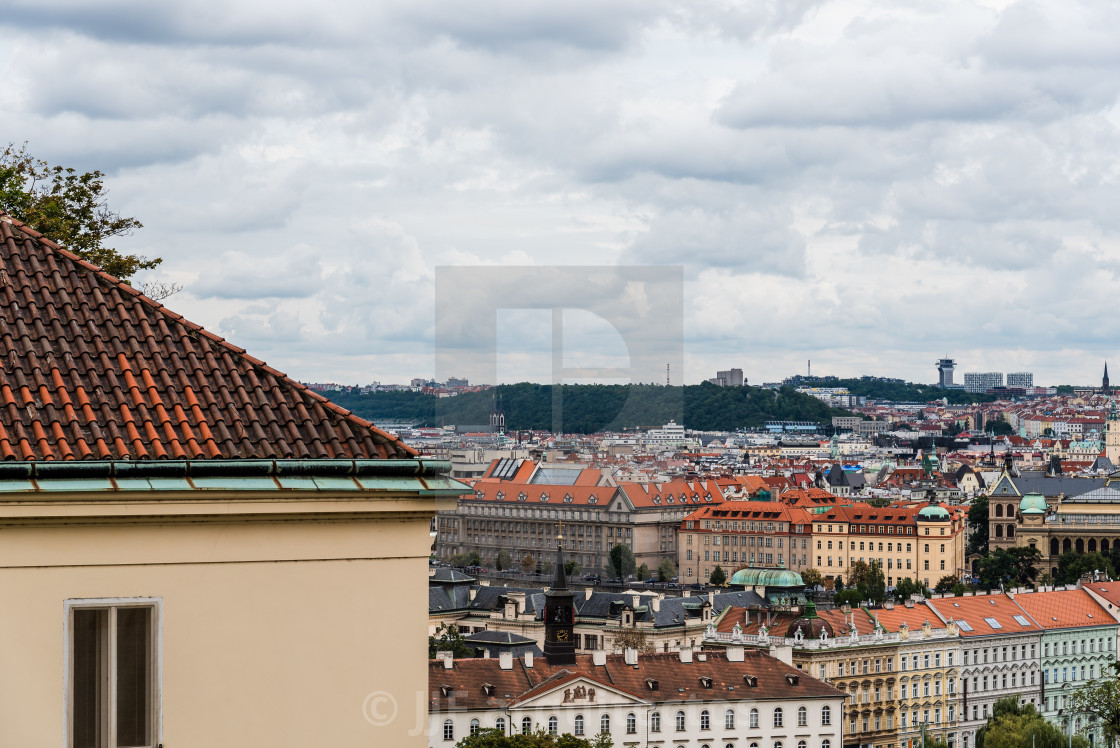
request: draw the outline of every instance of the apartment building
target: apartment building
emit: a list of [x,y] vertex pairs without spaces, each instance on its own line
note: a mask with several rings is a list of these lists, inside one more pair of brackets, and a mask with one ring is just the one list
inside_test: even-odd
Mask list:
[[722,566],[729,578],[736,569],[752,567],[790,569],[798,571],[812,566],[811,536],[811,513],[804,508],[774,501],[727,501],[717,506],[707,506],[690,513],[681,524],[677,562],[680,579],[685,582],[707,581],[716,565]]
[[931,588],[943,576],[965,574],[965,515],[959,508],[930,504],[893,504],[879,509],[864,502],[832,507],[812,516],[812,542],[816,567],[828,580],[843,579],[854,561],[879,561],[889,587],[904,578],[914,579]]

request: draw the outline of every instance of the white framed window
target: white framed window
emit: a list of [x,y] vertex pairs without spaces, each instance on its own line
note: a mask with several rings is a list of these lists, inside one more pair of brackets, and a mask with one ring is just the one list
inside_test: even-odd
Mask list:
[[776,707],[773,712],[773,727],[783,727],[783,711],[781,707]]
[[735,727],[735,714],[733,709],[727,709],[725,712],[725,730],[733,730]]
[[579,736],[584,735],[585,726],[584,725],[584,719],[583,715],[576,715],[574,722],[574,735]]
[[749,713],[749,727],[756,730],[759,726],[759,712],[757,708],[752,708]]
[[831,725],[831,711],[830,706],[826,705],[821,708],[821,724],[825,726]]
[[160,741],[162,658],[160,642],[162,600],[158,598],[100,598],[65,600],[67,683],[66,691],[69,746],[119,746],[155,747]]
[[803,727],[807,725],[807,711],[806,707],[802,706],[798,708],[797,715],[797,726]]
[[471,718],[469,725],[469,734],[472,736],[476,735],[480,730],[480,721],[476,718]]
[[446,741],[450,741],[454,740],[454,725],[452,719],[446,719],[443,724],[443,739]]

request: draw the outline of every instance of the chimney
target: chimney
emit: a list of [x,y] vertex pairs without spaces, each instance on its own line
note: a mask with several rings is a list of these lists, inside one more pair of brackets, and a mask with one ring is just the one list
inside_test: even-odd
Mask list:
[[681,663],[692,663],[693,657],[692,646],[682,645],[679,649],[679,658]]
[[638,650],[634,648],[628,647],[624,651],[624,660],[627,665],[636,666],[638,661]]
[[468,591],[470,601],[473,602],[477,594],[478,588],[474,587],[470,587]]
[[641,599],[639,595],[632,595],[632,606],[635,610],[639,607]]
[[524,654],[524,666],[527,668],[532,668],[534,660],[534,655],[532,651],[526,651]]
[[709,591],[708,596],[708,604],[714,607],[714,596],[715,592]]
[[499,652],[499,666],[501,670],[512,670],[513,666],[513,659],[512,652],[508,651]]
[[442,661],[445,669],[453,669],[453,652],[449,651],[437,651],[437,659]]
[[592,588],[588,587],[584,588],[585,600],[589,600],[591,597],[593,592]]
[[726,654],[728,662],[745,662],[745,649],[741,646],[735,646],[726,648]]
[[594,650],[592,653],[592,657],[593,665],[598,666],[605,666],[606,662],[607,654],[605,650]]
[[792,646],[787,646],[771,645],[769,649],[769,655],[789,666],[793,666],[792,657]]
[[652,606],[652,611],[656,613],[660,612],[661,602],[661,597],[659,596],[653,599],[651,604]]

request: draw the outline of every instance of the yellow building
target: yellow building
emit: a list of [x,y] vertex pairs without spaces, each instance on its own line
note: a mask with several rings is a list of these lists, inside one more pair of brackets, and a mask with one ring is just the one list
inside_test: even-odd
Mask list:
[[410,448],[79,259],[0,214],[0,356],[0,589],[7,611],[0,621],[0,736],[11,746],[421,746],[426,744],[424,585],[435,510],[453,506],[463,487],[444,477],[449,464],[419,460]]
[[942,576],[965,574],[965,515],[959,508],[928,504],[894,504],[880,509],[861,502],[848,505],[838,505],[814,516],[812,526],[815,566],[828,580],[847,579],[853,562],[879,561],[888,586],[894,586],[905,577],[933,587]]

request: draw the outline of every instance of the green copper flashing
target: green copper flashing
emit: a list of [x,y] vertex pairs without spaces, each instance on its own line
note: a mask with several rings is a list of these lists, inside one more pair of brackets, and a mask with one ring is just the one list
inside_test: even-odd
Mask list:
[[208,492],[212,491],[271,492],[404,492],[428,497],[457,496],[470,491],[468,487],[447,477],[451,463],[442,460],[408,459],[381,460],[195,460],[0,462],[0,494],[10,495],[23,492]]

